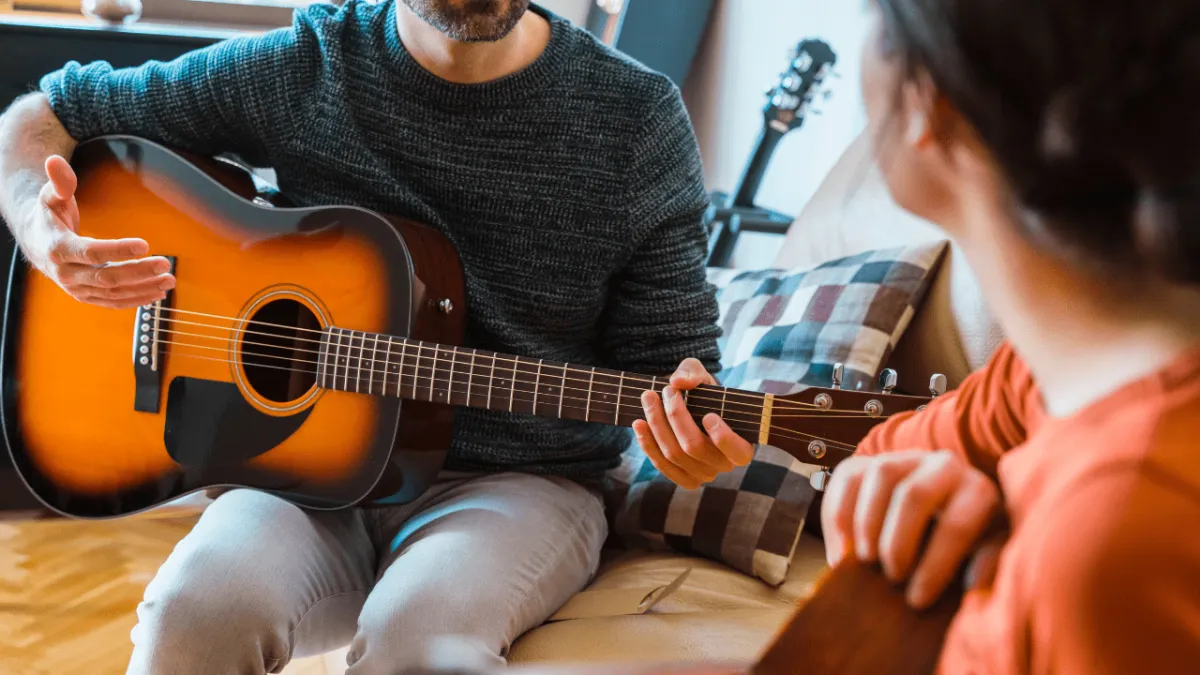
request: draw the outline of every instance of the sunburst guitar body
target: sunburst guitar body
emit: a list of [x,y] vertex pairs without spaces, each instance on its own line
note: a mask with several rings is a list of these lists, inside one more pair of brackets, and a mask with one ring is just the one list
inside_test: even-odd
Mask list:
[[[439,466],[449,442],[452,408],[416,402],[401,409],[401,400],[316,386],[316,364],[322,331],[336,324],[360,330],[457,344],[462,334],[462,282],[458,259],[448,242],[432,230],[355,208],[280,209],[258,200],[248,175],[220,162],[192,157],[138,138],[105,137],[79,145],[72,162],[79,179],[80,234],[97,238],[142,237],[156,254],[172,258],[177,286],[163,302],[136,310],[118,311],[80,303],[17,258],[12,266],[3,345],[4,430],[15,466],[38,498],[54,512],[79,517],[108,517],[135,513],[202,488],[253,485],[314,508],[337,508],[360,501],[379,486],[402,498],[406,486],[419,492]],[[398,442],[406,465],[401,472],[387,470]],[[406,480],[380,485],[385,474]]]

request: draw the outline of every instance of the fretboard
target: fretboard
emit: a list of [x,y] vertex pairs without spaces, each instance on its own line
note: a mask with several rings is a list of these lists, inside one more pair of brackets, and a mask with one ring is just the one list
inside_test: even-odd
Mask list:
[[[669,383],[666,377],[646,376],[592,366],[582,366],[429,343],[372,333],[332,328],[323,336],[317,372],[317,384],[323,388],[374,395],[625,426],[645,417],[640,398],[646,390],[661,391]],[[710,412],[719,414],[734,431],[751,441],[758,439],[767,398],[762,394],[707,385],[683,393],[690,413],[697,421]]]

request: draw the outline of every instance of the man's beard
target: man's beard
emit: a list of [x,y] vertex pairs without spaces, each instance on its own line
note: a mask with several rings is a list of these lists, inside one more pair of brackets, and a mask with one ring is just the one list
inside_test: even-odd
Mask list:
[[531,0],[403,0],[406,5],[423,20],[438,29],[452,39],[463,42],[487,42],[500,40],[509,34],[527,10]]

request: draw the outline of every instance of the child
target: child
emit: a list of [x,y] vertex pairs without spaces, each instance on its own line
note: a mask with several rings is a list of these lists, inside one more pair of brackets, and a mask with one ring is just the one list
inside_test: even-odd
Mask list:
[[[1200,123],[1200,3],[1189,0],[876,0],[863,66],[864,95],[876,158],[892,195],[902,207],[939,225],[960,244],[1009,339],[987,365],[922,413],[897,415],[876,429],[834,473],[823,503],[822,524],[831,565],[850,555],[880,563],[887,576],[904,583],[913,606],[930,606],[965,562],[972,562],[975,580],[947,635],[939,670],[948,673],[1200,673]],[[730,458],[745,452],[720,425],[706,419],[713,445]],[[644,446],[665,435],[658,409],[651,405],[650,425],[638,423]],[[708,378],[691,364],[672,384],[682,390]],[[1011,528],[999,545],[983,536],[1000,515]]]

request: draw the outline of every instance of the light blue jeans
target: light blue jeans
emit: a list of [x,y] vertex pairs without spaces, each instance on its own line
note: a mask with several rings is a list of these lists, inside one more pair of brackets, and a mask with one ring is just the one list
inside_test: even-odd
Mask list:
[[511,473],[474,477],[446,476],[416,503],[389,508],[315,513],[263,493],[239,489],[219,496],[205,511],[195,528],[181,541],[148,586],[138,610],[129,675],[245,675],[280,672],[292,658],[320,654],[350,644],[348,675],[389,675],[428,665],[431,649],[443,636],[457,637],[470,660],[500,667],[513,640],[540,624],[592,579],[608,529],[599,495],[565,479]]

